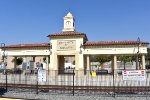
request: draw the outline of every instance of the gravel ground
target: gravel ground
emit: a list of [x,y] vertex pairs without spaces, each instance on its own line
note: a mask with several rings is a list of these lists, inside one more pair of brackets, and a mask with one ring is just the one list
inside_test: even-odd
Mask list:
[[26,99],[45,100],[150,100],[150,95],[136,94],[131,95],[131,94],[122,95],[118,95],[118,93],[114,98],[112,94],[111,96],[109,93],[109,95],[105,93],[105,94],[102,93],[98,95],[97,93],[96,95],[93,93],[89,93],[87,94],[83,93],[82,95],[82,92],[80,96],[79,93],[74,96],[73,95],[68,93],[69,94],[55,93],[53,94],[48,92],[48,93],[39,92],[38,96],[35,92],[26,92],[12,91],[8,91],[8,92],[3,94],[2,96],[5,97],[9,97],[22,98]]

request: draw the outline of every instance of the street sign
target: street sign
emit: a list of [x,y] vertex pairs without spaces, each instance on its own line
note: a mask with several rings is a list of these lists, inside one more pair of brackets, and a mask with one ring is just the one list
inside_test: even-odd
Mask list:
[[135,70],[131,71],[123,70],[122,73],[123,76],[123,80],[136,80],[134,81],[138,80],[136,81],[141,81],[146,79],[146,75],[145,70]]
[[38,82],[46,82],[46,70],[38,70]]

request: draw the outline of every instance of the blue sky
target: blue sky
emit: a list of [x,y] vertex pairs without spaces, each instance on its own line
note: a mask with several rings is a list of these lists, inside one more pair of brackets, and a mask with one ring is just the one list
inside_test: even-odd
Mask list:
[[102,41],[125,40],[134,40],[136,41],[139,36],[142,41],[150,42],[150,0],[0,0],[0,42],[8,45],[12,44],[29,43],[42,43],[49,42],[49,40],[46,36],[53,33],[61,32],[63,27],[63,17],[70,11],[75,18],[76,31],[86,33],[88,37],[89,41]]

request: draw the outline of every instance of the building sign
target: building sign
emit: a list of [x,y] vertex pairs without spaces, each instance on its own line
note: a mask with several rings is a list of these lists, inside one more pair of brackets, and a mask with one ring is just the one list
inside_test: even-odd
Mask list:
[[134,81],[138,80],[136,81],[145,80],[146,79],[146,75],[145,70],[138,70],[128,71],[124,70],[123,72],[122,70],[123,80],[136,80]]
[[46,70],[38,70],[38,82],[46,82]]
[[57,43],[57,50],[75,50],[76,48],[76,41],[74,40],[58,40]]

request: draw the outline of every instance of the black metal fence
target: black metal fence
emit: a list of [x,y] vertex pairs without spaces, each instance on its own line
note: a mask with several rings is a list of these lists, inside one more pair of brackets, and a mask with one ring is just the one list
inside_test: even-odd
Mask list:
[[[145,77],[147,77],[143,80],[123,80],[123,76],[120,70],[115,70],[111,73],[96,72],[72,70],[68,71],[52,70],[46,71],[46,75],[45,73],[39,73],[35,70],[36,71],[30,71],[10,72],[0,73],[0,87],[1,89],[5,89],[5,91],[28,92],[37,93],[35,94],[42,93],[61,94],[81,95],[88,94],[98,95],[101,94],[113,95],[113,96],[117,94],[140,94],[149,95],[150,91],[150,73],[146,72]],[[39,76],[39,74],[43,75],[44,76]]]

